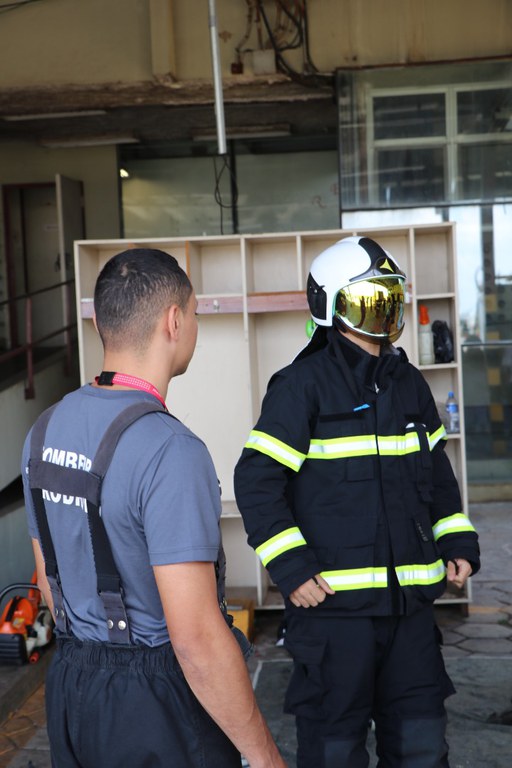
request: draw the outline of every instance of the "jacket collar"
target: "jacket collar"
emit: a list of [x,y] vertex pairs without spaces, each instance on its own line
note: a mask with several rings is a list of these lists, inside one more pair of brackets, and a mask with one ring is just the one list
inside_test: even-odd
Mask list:
[[408,362],[405,352],[390,345],[381,348],[380,357],[372,355],[352,341],[345,335],[333,327],[328,330],[328,352],[334,356],[341,367],[345,377],[354,394],[360,395],[369,391],[375,393],[389,385],[390,379],[400,377],[406,366],[402,364]]

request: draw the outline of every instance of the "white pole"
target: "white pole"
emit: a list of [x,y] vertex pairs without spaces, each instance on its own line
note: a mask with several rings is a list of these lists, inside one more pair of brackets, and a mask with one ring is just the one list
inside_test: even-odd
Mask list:
[[215,0],[209,0],[209,21],[211,42],[212,58],[215,98],[215,110],[217,131],[218,151],[219,156],[227,154],[224,114],[221,71],[218,45],[217,22],[216,17]]

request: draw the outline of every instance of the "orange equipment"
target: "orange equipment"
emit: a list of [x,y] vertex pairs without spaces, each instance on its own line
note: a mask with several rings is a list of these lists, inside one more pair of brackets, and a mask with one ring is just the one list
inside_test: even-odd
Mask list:
[[15,595],[7,603],[0,617],[0,663],[20,665],[27,662],[34,663],[38,661],[42,648],[49,645],[53,636],[53,620],[49,609],[42,596],[36,581],[36,573],[34,572],[31,583],[18,583],[10,585],[0,592],[0,606],[4,598],[9,592],[22,589],[28,591],[26,596]]

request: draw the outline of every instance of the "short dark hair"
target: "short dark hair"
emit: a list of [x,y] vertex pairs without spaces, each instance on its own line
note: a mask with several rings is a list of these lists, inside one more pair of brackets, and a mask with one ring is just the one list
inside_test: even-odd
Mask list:
[[133,248],[122,252],[111,258],[103,267],[97,279],[94,295],[94,304],[97,327],[104,347],[111,349],[121,349],[126,347],[143,349],[152,337],[156,324],[162,313],[173,304],[177,304],[181,309],[185,309],[193,289],[188,277],[175,258],[169,254],[157,249]]

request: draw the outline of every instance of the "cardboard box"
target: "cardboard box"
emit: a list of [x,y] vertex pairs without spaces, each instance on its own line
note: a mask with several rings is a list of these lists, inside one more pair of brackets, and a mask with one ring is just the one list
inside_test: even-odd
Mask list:
[[237,598],[228,600],[227,611],[233,618],[234,625],[244,633],[249,640],[253,640],[254,628],[254,604],[253,600],[242,598]]

